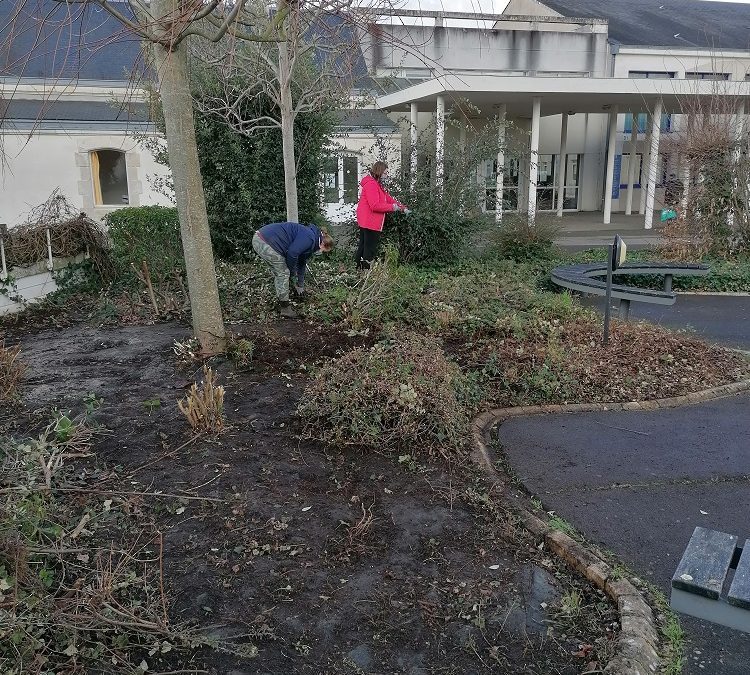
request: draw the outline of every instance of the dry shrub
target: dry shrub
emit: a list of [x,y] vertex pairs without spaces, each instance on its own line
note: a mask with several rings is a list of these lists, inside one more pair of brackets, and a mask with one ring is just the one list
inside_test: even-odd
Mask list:
[[217,384],[217,377],[214,371],[209,367],[204,365],[203,370],[203,381],[200,386],[193,384],[186,397],[178,402],[179,409],[185,416],[193,430],[197,432],[218,432],[223,428],[224,414],[223,408],[224,392],[224,387]]
[[507,407],[544,403],[621,402],[649,400],[673,397],[736,381],[750,376],[750,362],[739,353],[706,343],[694,337],[646,324],[613,321],[609,347],[602,345],[602,327],[599,321],[580,320],[568,323],[542,321],[524,327],[523,332],[509,330],[504,334],[466,347],[461,358],[479,370],[492,404]]
[[54,256],[64,258],[87,254],[96,271],[104,279],[111,279],[113,275],[113,268],[108,248],[107,236],[103,229],[85,214],[74,208],[60,192],[56,189],[45,202],[32,210],[24,224],[10,230],[5,245],[8,266],[26,267],[48,259],[47,232],[49,228],[51,249]]
[[463,449],[467,440],[469,409],[465,401],[466,381],[457,365],[447,359],[438,342],[433,338],[411,333],[405,333],[369,348],[356,348],[322,367],[305,391],[298,412],[306,422],[306,435],[339,446],[360,445],[392,450],[407,448],[413,453],[440,454],[446,457]]
[[0,346],[0,402],[8,401],[15,398],[18,386],[26,370],[26,366],[19,358],[20,346],[6,347],[3,342]]
[[666,223],[663,232],[666,241],[665,254],[674,259],[693,260],[709,254],[725,257],[748,253],[750,248],[750,158],[745,150],[750,139],[747,127],[741,132],[736,128],[735,101],[725,96],[725,88],[733,86],[726,82],[715,82],[715,95],[706,99],[689,98],[682,104],[686,122],[677,133],[671,134],[665,148],[666,152],[681,157],[680,182],[689,179],[683,190],[687,188],[687,199],[680,206],[678,219]]

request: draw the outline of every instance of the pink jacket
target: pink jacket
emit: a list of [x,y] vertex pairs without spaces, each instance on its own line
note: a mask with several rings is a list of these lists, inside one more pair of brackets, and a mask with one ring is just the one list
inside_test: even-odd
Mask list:
[[357,222],[360,228],[378,231],[382,231],[386,213],[394,211],[393,206],[395,203],[400,208],[406,208],[385,191],[379,182],[370,175],[366,175],[361,181],[361,193],[356,212]]

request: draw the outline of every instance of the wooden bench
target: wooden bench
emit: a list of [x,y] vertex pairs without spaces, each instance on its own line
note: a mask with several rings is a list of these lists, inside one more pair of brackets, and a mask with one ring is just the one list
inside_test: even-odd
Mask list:
[[[612,297],[620,300],[619,317],[628,320],[631,301],[667,305],[674,305],[677,296],[672,290],[673,276],[703,276],[710,273],[710,268],[701,264],[682,264],[663,262],[639,262],[626,264],[615,270],[614,275],[664,275],[663,290],[644,289],[616,284],[612,285]],[[551,274],[551,281],[558,286],[583,293],[606,296],[606,282],[599,277],[607,277],[607,262],[600,262],[563,266],[555,268]]]
[[[737,546],[738,540],[737,536],[700,527],[696,527],[672,579],[670,605],[676,611],[742,631],[750,633],[750,538],[741,549]],[[730,569],[735,571],[728,589],[725,594],[724,589]]]

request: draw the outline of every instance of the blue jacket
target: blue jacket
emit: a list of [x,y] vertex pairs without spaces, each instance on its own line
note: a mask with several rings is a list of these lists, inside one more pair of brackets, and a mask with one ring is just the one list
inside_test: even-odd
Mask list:
[[257,230],[260,237],[277,252],[285,257],[287,266],[292,277],[297,279],[298,285],[303,286],[307,259],[320,248],[321,232],[317,226],[291,222],[270,223]]

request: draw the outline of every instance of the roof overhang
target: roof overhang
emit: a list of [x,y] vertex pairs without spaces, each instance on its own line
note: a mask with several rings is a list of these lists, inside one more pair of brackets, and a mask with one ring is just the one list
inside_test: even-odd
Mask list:
[[545,116],[563,113],[605,113],[617,106],[621,112],[643,112],[651,109],[660,98],[664,103],[664,112],[680,113],[689,104],[693,105],[700,100],[710,101],[718,96],[738,100],[750,97],[750,82],[667,79],[596,78],[586,77],[551,77],[447,74],[377,98],[376,103],[380,109],[393,112],[408,110],[411,103],[415,103],[425,111],[434,109],[438,95],[446,98],[446,103],[467,101],[486,113],[499,104],[506,104],[508,117],[530,117],[534,98],[541,97],[541,114]]

